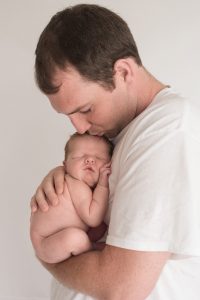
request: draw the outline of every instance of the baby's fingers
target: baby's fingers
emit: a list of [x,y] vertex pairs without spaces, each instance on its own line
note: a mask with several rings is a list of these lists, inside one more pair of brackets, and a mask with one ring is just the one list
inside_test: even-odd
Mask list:
[[106,164],[105,166],[104,164],[104,166],[100,168],[100,172],[101,174],[105,172],[108,172],[108,174],[111,174],[111,166]]

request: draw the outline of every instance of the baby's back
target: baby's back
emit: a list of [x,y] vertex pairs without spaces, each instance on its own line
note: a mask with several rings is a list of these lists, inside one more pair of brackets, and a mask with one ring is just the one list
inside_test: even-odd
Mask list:
[[79,228],[85,231],[89,228],[80,218],[77,213],[75,209],[66,183],[65,184],[64,193],[59,196],[59,203],[56,207],[50,206],[48,212],[43,212],[39,210],[31,215],[31,231],[43,237],[46,237],[56,232],[68,227],[74,227]]

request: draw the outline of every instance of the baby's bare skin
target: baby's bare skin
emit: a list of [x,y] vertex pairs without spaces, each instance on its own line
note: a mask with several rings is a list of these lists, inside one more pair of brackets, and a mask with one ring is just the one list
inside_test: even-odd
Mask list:
[[[56,263],[64,260],[68,258],[72,255],[77,255],[91,249],[92,245],[87,234],[89,227],[95,227],[101,224],[107,208],[109,192],[108,181],[108,177],[110,173],[110,163],[108,163],[110,158],[108,155],[106,160],[100,160],[95,163],[95,155],[92,159],[92,165],[88,159],[86,167],[83,158],[76,160],[77,154],[72,151],[73,156],[69,158],[68,169],[73,175],[66,174],[65,179],[65,185],[63,194],[59,196],[59,203],[56,207],[51,206],[47,212],[43,212],[39,210],[31,215],[31,226],[30,233],[33,246],[37,251],[37,256],[44,261],[50,263]],[[93,137],[87,137],[87,144],[82,138],[77,144],[79,150],[84,148],[84,152],[88,152],[92,158],[92,153],[97,147],[99,151],[105,150],[104,144],[98,143],[93,147]],[[80,172],[75,178],[74,171],[80,167]],[[88,185],[96,183],[95,190]],[[87,149],[86,145],[90,147]]]
[[[39,211],[31,215],[31,237],[34,247],[40,245],[40,253],[38,253],[39,257],[45,261],[47,261],[50,263],[61,261],[68,258],[73,254],[78,254],[78,250],[81,252],[85,252],[91,248],[91,244],[88,237],[86,233],[88,229],[88,225],[83,222],[79,216],[76,211],[69,192],[68,187],[66,182],[65,185],[64,194],[59,196],[59,204],[55,207],[50,207],[48,212],[43,212]],[[78,190],[79,188],[79,182],[76,183]]]

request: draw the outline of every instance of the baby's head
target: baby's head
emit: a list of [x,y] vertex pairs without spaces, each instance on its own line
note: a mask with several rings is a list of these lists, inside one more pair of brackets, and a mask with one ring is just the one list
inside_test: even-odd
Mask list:
[[74,133],[70,138],[66,144],[65,149],[65,159],[63,163],[65,167],[66,172],[71,176],[79,180],[83,181],[91,187],[93,187],[97,184],[99,177],[99,172],[100,168],[111,160],[112,153],[113,149],[113,145],[106,137],[102,136],[93,136],[86,133],[82,134]]

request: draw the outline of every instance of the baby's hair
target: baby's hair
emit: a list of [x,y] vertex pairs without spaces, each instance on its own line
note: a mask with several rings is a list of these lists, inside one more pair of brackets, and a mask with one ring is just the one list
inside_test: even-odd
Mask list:
[[[79,138],[87,136],[91,137],[92,135],[88,134],[89,133],[79,134],[78,132],[74,132],[76,133],[72,134],[66,144],[64,149],[65,153],[65,160],[67,159],[69,152],[69,150],[70,142],[76,139],[77,138]],[[105,136],[92,136],[98,138],[103,140],[107,143],[110,157],[111,157],[113,152],[114,146],[112,142],[107,138]]]

